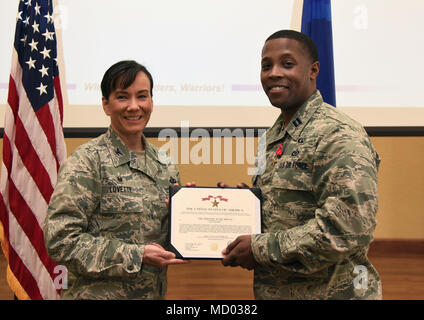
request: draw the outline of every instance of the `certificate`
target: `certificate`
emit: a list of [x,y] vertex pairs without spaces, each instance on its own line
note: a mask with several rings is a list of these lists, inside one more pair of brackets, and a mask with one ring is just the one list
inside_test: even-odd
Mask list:
[[170,250],[176,253],[177,258],[188,259],[223,259],[222,250],[239,235],[257,234],[261,232],[261,193],[259,188],[248,189],[230,188],[190,187],[174,186],[170,188]]

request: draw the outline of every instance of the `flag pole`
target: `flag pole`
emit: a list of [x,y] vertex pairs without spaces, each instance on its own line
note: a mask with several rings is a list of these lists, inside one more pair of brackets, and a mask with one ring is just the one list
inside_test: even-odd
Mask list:
[[290,28],[293,30],[299,31],[300,33],[301,29],[302,17],[303,4],[303,0],[294,0],[293,5],[292,11]]

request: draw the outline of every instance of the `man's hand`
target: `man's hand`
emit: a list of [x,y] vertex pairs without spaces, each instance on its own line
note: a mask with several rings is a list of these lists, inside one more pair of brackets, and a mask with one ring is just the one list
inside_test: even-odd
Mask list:
[[[216,187],[225,188],[229,187],[229,185],[223,182],[218,182]],[[236,188],[250,188],[247,184],[242,182],[242,183],[237,184]]]
[[231,267],[240,266],[245,269],[252,270],[257,264],[254,258],[251,248],[251,235],[243,235],[238,237],[232,242],[227,246],[228,247],[221,252],[225,256],[221,263],[225,266],[233,266]]
[[165,250],[161,245],[154,243],[145,246],[143,260],[143,264],[145,264],[161,268],[163,268],[168,265],[177,264],[186,264],[190,262],[188,260],[176,259],[175,253]]

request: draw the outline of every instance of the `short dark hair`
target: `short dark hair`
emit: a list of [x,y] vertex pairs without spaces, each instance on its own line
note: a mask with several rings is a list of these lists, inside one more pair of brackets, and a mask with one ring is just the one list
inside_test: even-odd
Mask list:
[[116,63],[109,68],[105,73],[101,82],[101,88],[102,94],[104,98],[109,99],[111,92],[118,88],[126,89],[133,83],[138,73],[142,72],[146,74],[150,81],[150,93],[153,97],[153,80],[152,76],[145,66],[142,65],[133,60],[125,60]]
[[303,33],[293,30],[281,30],[274,33],[267,38],[265,42],[266,42],[273,39],[284,38],[292,39],[302,43],[307,50],[312,60],[312,62],[318,61],[318,51],[316,46],[314,42],[310,37]]

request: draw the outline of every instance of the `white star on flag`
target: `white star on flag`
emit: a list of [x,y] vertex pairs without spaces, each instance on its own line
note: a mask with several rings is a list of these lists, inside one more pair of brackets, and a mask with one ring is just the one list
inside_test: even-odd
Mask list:
[[31,46],[31,52],[35,49],[37,52],[38,50],[37,46],[38,42],[35,42],[33,38],[30,44],[29,42],[29,46]]
[[24,38],[23,37],[20,41],[24,43],[25,46],[27,39],[27,35],[25,35]]
[[46,32],[41,35],[45,36],[45,41],[49,40],[53,40],[53,38],[54,32],[49,32],[46,28]]
[[47,94],[46,87],[47,89],[47,85],[43,85],[43,83],[41,83],[39,87],[35,88],[40,91],[40,97],[43,93]]
[[29,59],[26,63],[29,65],[29,69],[34,68],[35,70],[35,64],[36,60],[32,60],[32,59],[30,56]]
[[53,16],[48,13],[48,14],[43,17],[47,18],[47,21],[49,24],[52,20]]
[[50,58],[50,54],[49,54],[51,50],[47,50],[47,49],[45,46],[43,51],[40,51],[41,54],[43,54],[43,58],[46,59],[46,57]]
[[39,24],[38,24],[34,21],[33,25],[32,26],[34,34],[35,32],[39,32]]
[[40,15],[40,8],[42,7],[37,4],[39,3],[36,3],[35,8],[34,7],[36,14],[36,15]]
[[39,72],[41,72],[42,76],[42,77],[47,76],[48,76],[48,69],[49,69],[48,67],[44,67],[44,66],[43,64],[40,70],[39,68]]

